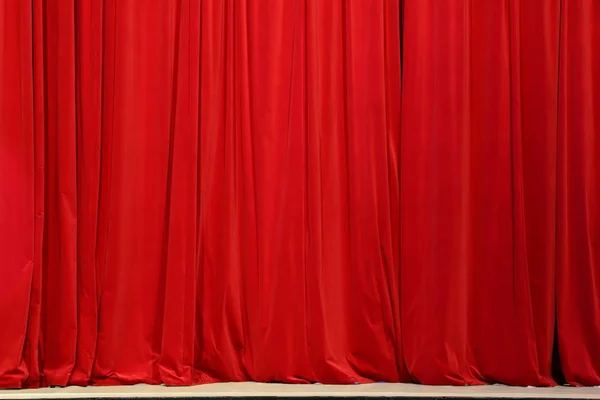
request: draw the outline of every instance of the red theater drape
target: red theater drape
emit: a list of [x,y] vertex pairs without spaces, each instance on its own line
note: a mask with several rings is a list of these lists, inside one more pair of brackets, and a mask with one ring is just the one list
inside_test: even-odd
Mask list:
[[294,0],[125,0],[0,0],[0,387],[145,383],[179,385],[223,381],[350,383],[384,381],[459,385],[493,383],[542,386],[564,381],[578,385],[600,385],[600,3],[595,0],[364,0],[340,1]]

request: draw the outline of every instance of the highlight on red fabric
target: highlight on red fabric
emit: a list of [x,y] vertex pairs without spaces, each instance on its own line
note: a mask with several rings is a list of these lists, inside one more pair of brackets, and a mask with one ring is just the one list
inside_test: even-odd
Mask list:
[[452,385],[506,384],[527,386],[600,385],[600,46],[600,5],[597,1],[523,0],[480,2],[465,0],[290,0],[44,1],[1,0],[0,9],[0,388],[138,383],[184,385],[222,381],[357,383],[386,381]]

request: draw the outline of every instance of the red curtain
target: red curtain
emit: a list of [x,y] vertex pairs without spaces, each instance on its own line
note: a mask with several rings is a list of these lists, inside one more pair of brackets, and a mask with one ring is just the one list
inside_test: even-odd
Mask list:
[[492,383],[543,386],[563,381],[577,385],[600,385],[600,2],[593,0],[363,0],[341,1],[293,0],[92,0],[0,0],[0,387],[145,383],[179,385],[223,381],[354,383],[380,381],[462,385]]

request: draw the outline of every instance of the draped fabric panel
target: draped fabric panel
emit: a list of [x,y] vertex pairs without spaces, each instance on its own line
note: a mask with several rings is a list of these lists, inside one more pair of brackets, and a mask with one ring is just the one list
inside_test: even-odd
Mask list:
[[427,383],[478,384],[486,382],[500,382],[513,385],[547,385],[552,383],[551,365],[555,324],[555,250],[557,106],[560,1],[446,2],[407,2],[405,11],[402,137],[402,206],[401,289],[403,325],[407,364],[415,379]]
[[560,59],[558,131],[557,261],[558,267],[556,291],[557,295],[558,341],[565,378],[571,383],[597,386],[600,381],[600,59],[600,5],[596,2],[578,3],[562,2],[562,26]]
[[0,0],[0,388],[148,383],[178,385],[228,381],[359,383],[387,381],[431,384],[600,385],[600,23],[600,3],[594,0],[441,0],[222,0],[92,0]]

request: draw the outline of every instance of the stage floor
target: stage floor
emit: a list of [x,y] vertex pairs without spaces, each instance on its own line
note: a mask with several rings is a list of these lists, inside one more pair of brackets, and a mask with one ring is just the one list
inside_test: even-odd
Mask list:
[[522,388],[497,385],[473,387],[438,387],[408,384],[389,384],[385,383],[362,385],[293,385],[250,383],[224,383],[220,384],[211,384],[189,387],[171,387],[142,385],[110,387],[87,387],[51,388],[28,390],[0,390],[0,399],[93,399],[116,398],[184,398],[188,399],[210,397],[228,398],[237,397],[276,397],[283,398],[306,397],[394,397],[417,398],[432,398],[541,399],[600,399],[600,388],[582,388],[566,387],[544,388]]

